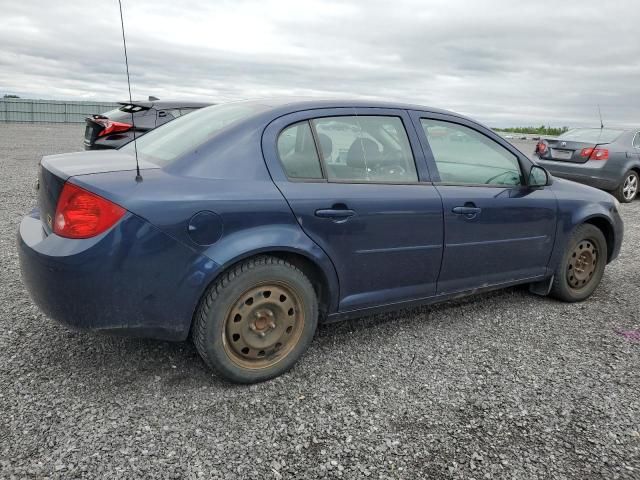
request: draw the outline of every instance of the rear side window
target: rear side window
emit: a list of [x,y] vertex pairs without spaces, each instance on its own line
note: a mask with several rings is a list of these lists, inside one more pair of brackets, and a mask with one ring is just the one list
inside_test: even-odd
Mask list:
[[518,185],[522,184],[521,170],[517,157],[498,143],[468,127],[453,123],[428,119],[421,119],[421,123],[433,154],[442,183],[485,185]]
[[320,152],[328,180],[363,182],[397,182],[401,183],[418,181],[415,164],[408,138],[401,119],[397,117],[387,116],[345,116],[319,118],[311,121],[316,131]]
[[283,130],[278,139],[278,152],[285,171],[288,177],[299,179],[322,179],[323,177],[319,159],[310,126],[308,122],[304,121],[290,126]]
[[633,146],[636,148],[640,148],[640,132],[637,132],[634,137],[633,142]]
[[[256,104],[230,103],[203,108],[188,115],[184,115],[153,130],[137,139],[137,152],[159,166],[167,165],[189,152],[193,151],[212,138],[219,132],[233,124],[247,118],[265,108]],[[125,145],[121,150],[133,153],[134,149],[134,142]]]
[[170,115],[174,118],[174,119],[179,117],[183,115],[183,114],[180,109],[176,108],[174,109],[168,109],[163,111]]

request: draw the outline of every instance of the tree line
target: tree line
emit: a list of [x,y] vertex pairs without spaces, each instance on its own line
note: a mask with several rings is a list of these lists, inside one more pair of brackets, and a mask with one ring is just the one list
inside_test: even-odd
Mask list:
[[543,125],[539,127],[528,126],[530,127],[516,127],[498,128],[494,128],[495,131],[514,133],[521,134],[532,134],[553,136],[557,136],[569,130],[568,126],[557,127],[545,126]]

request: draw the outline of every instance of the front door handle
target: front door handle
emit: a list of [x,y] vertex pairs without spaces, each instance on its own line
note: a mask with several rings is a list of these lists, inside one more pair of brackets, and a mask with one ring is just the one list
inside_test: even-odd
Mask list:
[[475,218],[481,211],[481,208],[477,207],[472,204],[468,205],[455,207],[452,210],[453,213],[466,216],[466,218],[471,219]]
[[357,213],[353,210],[347,209],[335,209],[320,209],[315,211],[315,216],[322,218],[328,218],[338,220],[345,220],[355,215]]

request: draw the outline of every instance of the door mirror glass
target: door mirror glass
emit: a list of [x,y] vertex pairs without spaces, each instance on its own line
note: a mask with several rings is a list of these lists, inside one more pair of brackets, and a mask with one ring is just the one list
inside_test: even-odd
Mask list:
[[549,184],[549,177],[548,173],[544,168],[534,164],[531,168],[529,175],[529,179],[528,184],[533,187],[540,187],[545,186]]

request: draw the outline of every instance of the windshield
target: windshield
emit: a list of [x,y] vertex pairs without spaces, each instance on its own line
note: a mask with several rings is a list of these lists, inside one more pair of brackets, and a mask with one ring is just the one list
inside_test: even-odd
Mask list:
[[593,128],[591,129],[573,129],[560,135],[558,139],[592,143],[609,143],[615,141],[623,132],[622,130],[606,129]]
[[[174,120],[140,137],[137,141],[137,150],[139,155],[160,166],[164,166],[169,164],[185,154],[199,147],[224,128],[252,115],[264,107],[257,105],[242,103],[230,103],[204,108]],[[134,148],[133,141],[120,149],[133,154]]]

